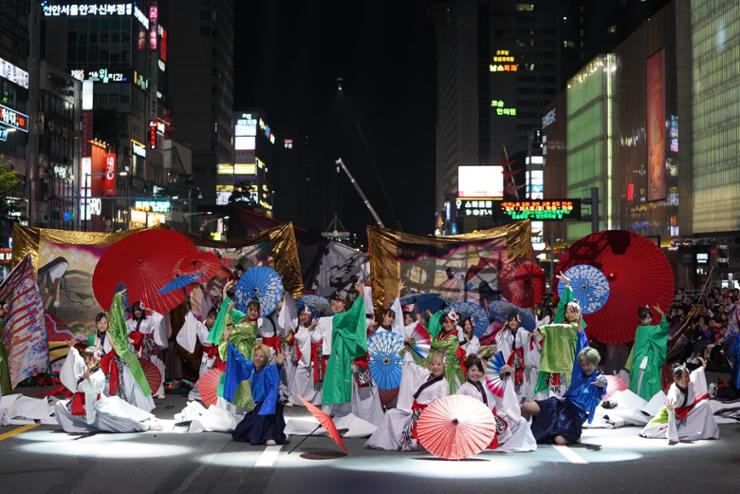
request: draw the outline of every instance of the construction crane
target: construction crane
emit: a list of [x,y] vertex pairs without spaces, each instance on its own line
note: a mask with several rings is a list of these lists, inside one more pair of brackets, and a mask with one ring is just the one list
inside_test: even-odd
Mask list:
[[337,167],[337,173],[339,173],[340,169],[345,173],[359,195],[364,204],[367,208],[378,226],[385,229],[385,226],[380,218],[378,214],[361,188],[359,184],[355,179],[343,161],[341,157],[338,157],[335,162]]

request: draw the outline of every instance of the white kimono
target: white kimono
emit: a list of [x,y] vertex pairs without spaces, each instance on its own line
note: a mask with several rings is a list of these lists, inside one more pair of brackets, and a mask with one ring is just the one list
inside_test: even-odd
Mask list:
[[84,393],[84,403],[85,415],[73,415],[71,411],[71,400],[61,400],[55,404],[55,413],[60,426],[68,433],[107,432],[138,432],[148,430],[150,422],[156,420],[153,415],[138,408],[128,403],[116,396],[109,397],[102,394],[106,387],[106,378],[102,371],[98,370],[91,374],[88,379],[80,380],[86,369],[85,362],[76,349],[72,348],[60,371],[60,379],[63,385],[72,392]]
[[289,401],[295,405],[303,405],[299,396],[316,405],[321,405],[321,382],[314,382],[314,366],[311,360],[311,347],[313,338],[313,334],[316,330],[312,332],[308,327],[300,326],[297,330],[294,337],[294,347],[300,350],[300,359],[297,359],[292,379],[288,384],[289,388]]
[[422,385],[428,381],[432,373],[427,369],[416,364],[410,358],[403,361],[403,373],[398,396],[397,407],[387,411],[378,428],[372,435],[365,444],[366,448],[378,449],[395,451],[399,450],[401,437],[412,415],[412,406],[414,401],[423,405],[427,405],[439,398],[449,395],[449,385],[444,378],[421,391],[415,400],[413,396]]
[[460,344],[459,346],[465,350],[466,356],[477,355],[480,350],[480,344],[479,340],[477,336],[473,335],[470,341],[466,343],[466,340],[462,331],[458,333]]
[[[685,394],[675,383],[671,385],[667,395],[667,402],[672,402],[675,408],[671,411],[664,406],[643,429],[639,435],[649,438],[666,438],[672,442],[719,438],[719,429],[709,403],[709,397],[704,368],[700,367],[690,373],[690,381]],[[687,411],[684,417],[680,416]]]
[[508,327],[504,327],[495,335],[496,348],[497,352],[501,352],[507,364],[514,349],[522,348],[524,382],[515,387],[518,398],[520,402],[530,399],[537,382],[537,369],[532,366],[536,357],[537,368],[539,365],[539,349],[536,355],[531,355],[533,350],[530,344],[530,340],[533,335],[520,326],[514,336]]
[[152,312],[140,322],[133,319],[128,319],[126,323],[129,335],[135,331],[151,336],[154,342],[156,347],[149,351],[143,344],[139,352],[139,356],[150,360],[158,369],[161,375],[160,384],[157,390],[152,390],[153,394],[159,397],[164,397],[165,363],[158,355],[158,351],[163,350],[168,348],[167,324],[165,322],[165,317],[158,313]]
[[[176,337],[176,341],[180,346],[191,354],[195,352],[196,342],[200,342],[203,347],[212,345],[206,341],[209,334],[209,328],[191,312],[188,312],[185,317],[183,325],[178,333]],[[212,369],[215,364],[216,356],[211,357],[205,352],[203,352],[199,369],[199,378],[203,376],[208,370]],[[188,400],[199,400],[200,396],[198,389],[198,383],[197,381],[188,395]]]

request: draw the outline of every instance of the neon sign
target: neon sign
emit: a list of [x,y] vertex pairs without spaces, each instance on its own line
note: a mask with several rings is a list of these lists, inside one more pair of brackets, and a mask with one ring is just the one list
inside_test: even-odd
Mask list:
[[0,57],[0,76],[26,89],[29,87],[29,73]]
[[105,3],[83,4],[48,5],[45,1],[41,6],[43,11],[43,15],[51,17],[70,16],[130,16],[133,12],[133,5],[130,3]]
[[516,116],[517,112],[516,108],[509,108],[505,107],[505,104],[503,100],[491,100],[491,107],[496,109],[496,114],[499,116]]
[[28,116],[20,112],[14,110],[4,105],[0,104],[0,123],[12,128],[28,133]]
[[492,57],[492,61],[489,65],[489,72],[518,72],[518,67],[515,58],[508,50],[496,50],[496,54]]
[[499,205],[502,212],[513,220],[523,220],[527,219],[541,221],[559,221],[571,219],[580,220],[581,214],[581,199],[551,199],[549,200],[531,200],[509,201],[502,201]]
[[104,84],[111,83],[129,82],[129,75],[124,72],[111,72],[106,68],[99,68],[101,69],[87,71],[84,69],[75,69],[70,71],[71,77],[81,81],[89,80],[90,81],[104,83]]

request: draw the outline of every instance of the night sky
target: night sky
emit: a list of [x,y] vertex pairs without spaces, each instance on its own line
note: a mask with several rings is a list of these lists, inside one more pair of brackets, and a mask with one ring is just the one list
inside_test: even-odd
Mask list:
[[[338,208],[341,220],[349,232],[364,233],[365,225],[375,223],[347,178],[336,174],[334,160],[341,156],[362,187],[387,227],[414,233],[432,233],[434,217],[434,128],[435,83],[433,26],[424,0],[384,1],[317,1],[254,0],[235,2],[235,108],[260,107],[268,112],[268,122],[282,143],[283,137],[293,137],[297,147],[294,162],[271,167],[276,192],[275,216],[314,231],[324,230]],[[353,114],[359,123],[377,167],[376,173],[361,139]],[[336,77],[344,78],[344,92],[337,92]],[[391,204],[382,192],[380,180],[384,183]]]

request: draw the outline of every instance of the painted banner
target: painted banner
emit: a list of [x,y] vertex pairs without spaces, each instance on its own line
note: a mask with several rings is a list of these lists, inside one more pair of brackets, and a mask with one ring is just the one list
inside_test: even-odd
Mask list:
[[[37,268],[38,283],[48,336],[51,362],[60,361],[66,354],[66,341],[73,337],[87,337],[94,329],[94,318],[102,309],[97,302],[93,291],[92,280],[97,263],[109,246],[130,234],[141,230],[132,230],[117,233],[81,232],[26,227],[14,224],[13,261],[18,262],[27,254]],[[302,293],[303,288],[292,225],[286,223],[241,241],[228,243],[208,241],[196,236],[188,236],[199,249],[215,252],[221,259],[225,267],[232,268],[238,263],[246,268],[257,265],[269,265],[278,271],[283,278],[285,288],[297,297]],[[220,298],[223,281],[216,279],[203,288],[214,297]],[[169,228],[163,225],[154,228]]]
[[647,201],[666,199],[666,151],[665,126],[666,122],[665,115],[665,73],[664,50],[661,50],[648,58],[646,67],[647,77]]
[[499,297],[498,273],[508,262],[521,259],[529,260],[533,258],[530,221],[524,221],[470,234],[439,237],[418,236],[375,227],[367,228],[373,300],[376,311],[386,308],[398,294],[398,281],[403,280],[412,291],[422,293],[438,293],[448,303],[463,301],[484,304],[485,300]]
[[[326,297],[331,296],[334,292],[344,295],[353,290],[353,286],[368,262],[367,254],[340,243],[295,227],[295,234],[300,262],[303,285],[307,291]],[[229,234],[238,238],[254,235],[284,223],[239,206],[231,206],[229,213]]]
[[36,374],[46,372],[49,364],[47,336],[44,323],[44,314],[41,296],[37,285],[31,257],[27,255],[13,270],[0,286],[0,302],[6,303],[8,311],[2,329],[2,342],[7,352],[11,385],[14,389],[22,381]]

